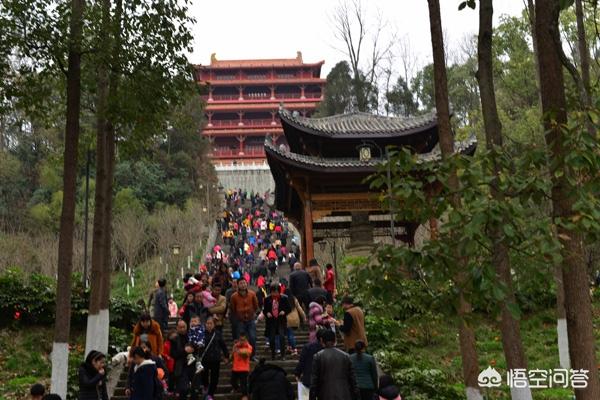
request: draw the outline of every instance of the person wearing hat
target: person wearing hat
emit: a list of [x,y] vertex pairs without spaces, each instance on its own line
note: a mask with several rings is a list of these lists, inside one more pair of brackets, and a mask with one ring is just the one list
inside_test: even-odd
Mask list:
[[108,397],[106,383],[107,381],[105,369],[105,364],[106,358],[104,354],[98,351],[92,350],[88,354],[84,362],[80,365],[78,373],[79,381],[79,400],[108,400]]
[[344,334],[344,345],[347,352],[352,354],[355,350],[355,345],[357,340],[361,340],[367,348],[368,344],[366,334],[364,313],[361,308],[354,304],[353,297],[347,296],[342,299],[342,307],[345,309],[343,323],[340,327],[340,331]]

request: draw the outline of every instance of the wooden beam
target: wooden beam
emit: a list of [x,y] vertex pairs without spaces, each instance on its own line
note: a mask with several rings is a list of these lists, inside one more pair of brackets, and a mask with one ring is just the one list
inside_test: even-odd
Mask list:
[[[314,258],[314,244],[313,240],[312,207],[311,200],[306,200],[304,203],[304,220],[305,242],[306,248],[304,253],[306,254],[306,262],[308,262]],[[304,264],[305,268],[308,264]]]
[[315,201],[335,201],[358,200],[378,200],[380,195],[379,193],[365,192],[358,193],[313,193],[311,197]]

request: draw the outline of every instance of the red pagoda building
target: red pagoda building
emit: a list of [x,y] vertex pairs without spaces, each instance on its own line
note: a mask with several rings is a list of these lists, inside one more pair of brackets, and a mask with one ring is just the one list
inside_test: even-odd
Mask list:
[[286,59],[240,60],[217,60],[216,55],[212,53],[210,65],[196,65],[195,70],[195,80],[206,87],[208,94],[204,96],[206,103],[206,117],[207,123],[202,133],[212,144],[211,156],[217,170],[240,169],[247,167],[262,168],[268,170],[264,148],[265,137],[270,136],[275,144],[279,145],[286,142],[278,115],[279,106],[283,103],[286,109],[296,111],[303,116],[311,116],[322,98],[325,80],[320,77],[323,61],[305,64],[299,51],[296,58]]

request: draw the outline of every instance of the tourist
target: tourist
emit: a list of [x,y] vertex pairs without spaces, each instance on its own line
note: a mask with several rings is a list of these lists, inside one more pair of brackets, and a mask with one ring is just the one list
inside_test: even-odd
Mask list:
[[62,400],[62,398],[60,395],[53,393],[47,393],[49,394],[45,394],[42,398],[42,400]]
[[[143,349],[146,354],[145,358],[154,362],[157,368],[157,377],[161,384],[164,390],[168,390],[167,377],[168,373],[166,365],[164,359],[160,356],[156,356],[152,355],[150,348],[150,344],[147,342],[142,342],[140,347]],[[135,371],[131,371],[132,374]]]
[[158,377],[157,367],[154,361],[148,359],[150,353],[146,353],[141,347],[136,347],[132,350],[133,368],[133,372],[130,383],[125,393],[129,396],[130,400],[154,400],[158,397],[162,390],[162,389],[158,384],[157,375]]
[[232,334],[232,340],[236,339],[238,335],[236,330],[238,325],[236,321],[235,314],[231,312],[230,307],[230,301],[233,294],[237,292],[238,284],[238,280],[232,280],[232,286],[226,290],[225,294],[226,302],[226,316],[229,320],[231,328]]
[[231,286],[231,277],[228,271],[226,263],[221,262],[217,271],[212,278],[212,285],[216,286],[220,286],[226,289]]
[[292,294],[289,288],[285,292],[288,297],[289,302],[291,307],[291,311],[287,317],[287,337],[290,347],[290,351],[292,355],[297,355],[298,353],[296,346],[295,330],[299,328],[301,323],[304,323],[306,320],[306,316],[303,309],[300,305],[297,299]]
[[344,316],[343,323],[340,327],[340,331],[344,334],[344,343],[346,351],[350,353],[354,352],[354,347],[357,340],[361,340],[365,345],[365,347],[369,345],[366,336],[366,332],[364,322],[364,313],[361,308],[354,304],[353,297],[347,296],[342,301],[342,305],[345,311]]
[[287,295],[280,295],[279,285],[275,283],[270,286],[270,294],[265,300],[263,309],[263,313],[266,318],[266,327],[268,334],[271,351],[272,359],[275,360],[276,341],[276,337],[279,337],[279,343],[281,351],[281,359],[285,360],[285,339],[287,327],[287,315],[291,312],[291,308]]
[[261,359],[258,365],[250,375],[249,384],[249,389],[252,400],[294,400],[294,391],[290,383],[287,378],[285,370],[278,366],[270,364],[266,364],[264,359]]
[[151,351],[153,355],[157,356],[163,352],[163,337],[159,323],[153,320],[152,319],[149,314],[145,313],[140,316],[139,322],[135,326],[133,330],[133,339],[131,343],[131,349],[133,349],[140,346],[143,341],[146,341],[150,343]]
[[235,343],[232,350],[232,360],[233,360],[231,376],[231,384],[235,392],[240,392],[244,398],[248,395],[248,378],[250,370],[250,360],[253,350],[246,337],[245,333],[241,333],[239,338]]
[[336,348],[336,337],[334,332],[326,330],[322,333],[321,342],[325,348],[314,356],[311,374],[310,400],[358,400],[360,396],[352,363],[348,354]]
[[168,391],[173,392],[175,388],[175,380],[174,376],[175,368],[175,360],[172,354],[171,348],[174,347],[173,342],[177,340],[177,335],[178,335],[176,330],[170,330],[167,336],[167,340],[164,341],[163,351],[161,355],[167,370],[168,382]]
[[328,293],[322,286],[321,279],[317,278],[313,280],[313,282],[314,286],[308,290],[308,293],[310,301],[312,302],[316,301],[317,298],[322,297],[326,299],[327,299],[328,295]]
[[187,325],[184,320],[179,320],[176,327],[177,335],[169,338],[170,343],[169,352],[170,356],[174,359],[174,369],[172,377],[174,384],[174,388],[180,399],[186,399],[190,388],[190,377],[195,371],[193,366],[188,365],[187,356],[194,351],[193,347],[187,347],[188,330]]
[[323,281],[323,277],[321,269],[319,264],[316,259],[311,259],[309,262],[309,266],[306,271],[309,275],[310,276],[312,281],[314,282],[318,279],[321,283]]
[[317,297],[316,301],[310,303],[309,308],[308,316],[309,326],[309,342],[313,342],[317,340],[316,335],[317,330],[323,327],[323,317],[325,301],[325,297],[322,296],[318,298]]
[[178,314],[178,307],[174,300],[173,296],[170,296],[168,301],[169,317],[172,318],[177,318]]
[[310,302],[310,300],[308,292],[312,285],[312,281],[309,274],[302,269],[302,263],[294,263],[294,271],[290,274],[289,279],[289,286],[291,290],[293,295],[298,299],[305,309],[308,309]]
[[327,291],[328,294],[327,299],[328,303],[333,303],[335,296],[336,287],[335,284],[335,274],[333,265],[329,262],[326,266],[325,280],[323,284],[323,288]]
[[[198,360],[202,363],[203,369],[201,372],[202,382],[207,391],[207,395],[206,400],[212,400],[218,385],[220,369],[220,364],[223,357],[226,361],[229,357],[228,350],[222,336],[221,332],[216,329],[214,319],[209,317],[206,322],[206,329],[204,341],[205,345],[202,356]],[[192,393],[191,400],[196,400],[194,388],[192,388]]]
[[324,348],[321,341],[324,330],[321,330],[316,332],[316,340],[314,342],[310,342],[303,346],[298,363],[295,369],[294,374],[298,383],[298,400],[308,400],[311,383],[312,368],[314,356]]
[[221,295],[222,288],[218,285],[213,285],[212,290],[212,297],[216,299],[215,305],[208,308],[208,313],[212,316],[216,326],[216,328],[222,331],[223,324],[225,319],[226,307],[227,302],[225,296]]
[[379,400],[402,400],[401,398],[399,389],[395,385],[392,377],[388,375],[382,375],[379,379],[379,388],[377,392],[378,397],[376,398]]
[[203,303],[203,295],[201,291],[199,291],[194,294],[194,300],[191,304],[187,304],[182,317],[189,327],[192,316],[196,316],[201,317],[205,315],[205,311]]
[[334,333],[337,332],[339,325],[340,327],[340,322],[335,319],[333,305],[329,303],[325,305],[324,314],[322,315],[322,319],[321,323],[324,327],[328,328],[334,332]]
[[178,312],[178,317],[183,317],[186,311],[187,307],[193,304],[194,302],[195,295],[191,292],[187,292],[186,295],[185,300]]
[[[203,325],[202,325],[200,317],[194,314],[190,321],[190,326],[188,332],[188,336],[187,341],[193,345],[196,350],[204,347],[205,343],[205,330]],[[198,363],[199,360],[196,354],[188,354],[188,364],[190,365],[194,364],[198,368],[202,367],[200,363]],[[199,370],[196,371],[199,372]]]
[[[258,300],[255,293],[251,290],[248,289],[248,283],[243,279],[238,282],[238,291],[232,295],[230,307],[231,307],[231,312],[235,314],[235,318],[236,326],[235,330],[238,335],[242,331],[246,332],[248,338],[253,349],[253,361],[255,361],[256,343],[256,327],[255,318],[259,309]],[[238,340],[238,337],[233,338]]]
[[78,400],[108,400],[107,388],[106,385],[107,381],[105,369],[105,363],[106,359],[104,353],[93,350],[88,353],[84,362],[80,365],[78,373],[79,377],[79,391]]
[[42,400],[45,394],[45,386],[39,383],[38,383],[31,385],[30,392],[30,399],[33,400]]
[[166,286],[166,279],[162,278],[156,282],[156,290],[153,297],[154,299],[153,317],[159,324],[163,333],[167,333],[166,332],[168,328],[169,308],[167,299]]
[[360,400],[373,400],[373,397],[377,389],[378,381],[377,366],[374,357],[366,353],[365,352],[365,343],[360,340],[357,340],[355,346],[355,353],[350,356],[356,376],[357,385],[360,392]]

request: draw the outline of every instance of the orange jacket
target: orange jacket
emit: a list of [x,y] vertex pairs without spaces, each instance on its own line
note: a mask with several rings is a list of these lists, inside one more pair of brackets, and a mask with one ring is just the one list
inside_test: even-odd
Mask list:
[[247,341],[244,346],[237,342],[234,346],[232,351],[233,361],[232,371],[237,372],[250,372],[250,362],[252,351],[252,347]]
[[256,313],[259,308],[258,300],[255,293],[251,290],[248,289],[246,296],[241,296],[239,292],[234,293],[231,297],[230,302],[231,311],[233,312],[238,319],[244,322],[247,322],[254,319]]
[[148,341],[151,347],[151,351],[153,355],[158,356],[163,353],[163,338],[160,326],[158,322],[152,320],[151,325],[148,331],[144,332],[140,322],[137,323],[133,330],[133,334],[134,336],[131,345],[132,350],[141,344],[141,338],[140,336],[144,333],[146,333],[148,337]]

